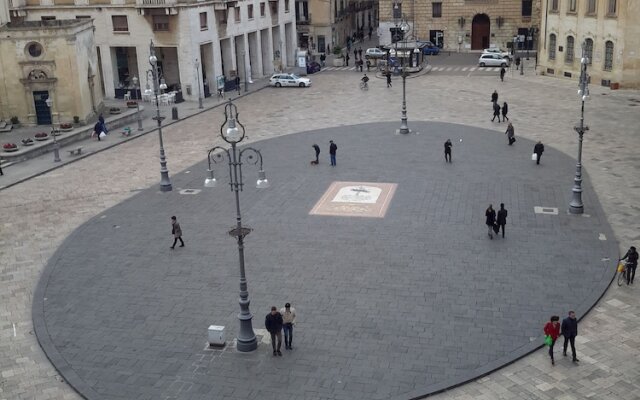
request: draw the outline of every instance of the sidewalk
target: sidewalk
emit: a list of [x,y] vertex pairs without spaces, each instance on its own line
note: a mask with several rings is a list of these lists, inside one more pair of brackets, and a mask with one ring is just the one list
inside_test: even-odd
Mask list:
[[[143,131],[138,131],[138,126],[136,121],[118,128],[111,129],[107,138],[100,141],[92,138],[77,141],[60,147],[60,162],[53,162],[53,152],[49,152],[24,161],[13,163],[3,162],[2,167],[4,175],[0,177],[0,191],[63,166],[153,132],[157,131],[157,122],[151,118],[156,115],[156,107],[149,103],[142,103],[140,111]],[[186,102],[160,107],[160,114],[165,118],[162,125],[163,128],[224,104],[226,100],[239,98],[267,87],[270,76],[265,78],[255,79],[248,86],[249,91],[245,93],[243,81],[240,95],[236,92],[226,92],[224,100],[220,99],[214,94],[210,97],[203,99],[203,109],[198,109],[198,102]],[[36,126],[16,129],[2,135],[2,142],[12,142],[19,143],[21,138],[31,137],[38,132],[50,132],[50,126]],[[125,100],[105,100],[105,106],[110,107],[119,107],[125,111],[128,111]],[[82,154],[73,156],[65,150],[82,146]],[[172,107],[178,108],[178,120],[171,120]],[[131,136],[126,137],[121,134],[123,128],[128,126],[131,130]],[[110,116],[105,116],[107,126],[109,127]],[[4,156],[0,154],[0,160]],[[49,140],[48,144],[53,141]],[[79,127],[83,129],[87,127]]]

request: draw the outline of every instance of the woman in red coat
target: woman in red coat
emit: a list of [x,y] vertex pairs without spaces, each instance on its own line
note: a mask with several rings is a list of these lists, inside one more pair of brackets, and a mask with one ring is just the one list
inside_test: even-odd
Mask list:
[[552,341],[549,347],[549,354],[551,359],[552,365],[555,365],[553,351],[554,345],[557,339],[560,335],[560,329],[559,316],[552,316],[549,322],[545,323],[544,330],[545,335],[550,336]]

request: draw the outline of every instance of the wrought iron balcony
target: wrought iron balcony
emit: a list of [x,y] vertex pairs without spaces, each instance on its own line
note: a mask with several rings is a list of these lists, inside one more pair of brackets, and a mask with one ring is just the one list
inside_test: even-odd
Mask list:
[[139,7],[169,7],[177,5],[178,1],[179,0],[136,0],[136,6]]

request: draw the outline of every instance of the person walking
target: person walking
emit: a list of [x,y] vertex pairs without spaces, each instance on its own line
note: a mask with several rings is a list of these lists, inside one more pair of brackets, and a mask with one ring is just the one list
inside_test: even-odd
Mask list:
[[326,56],[323,52],[320,56],[321,66],[324,67],[326,66]]
[[101,126],[101,131],[105,133],[106,134],[108,134],[108,130],[106,126],[105,120],[102,114],[100,114],[98,120]]
[[444,144],[444,150],[445,162],[447,162],[451,163],[452,148],[452,144],[451,139],[447,139]]
[[354,56],[354,60],[356,60],[357,62],[358,58],[358,52],[357,48],[354,47],[353,52]]
[[553,352],[555,343],[560,335],[560,329],[559,316],[553,315],[555,316],[551,316],[550,321],[546,323],[543,330],[545,335],[551,337],[551,342],[549,345],[549,357],[550,355],[552,365],[555,365],[554,356]]
[[182,231],[180,225],[177,221],[176,215],[171,217],[172,231],[172,235],[174,236],[174,240],[173,245],[169,248],[174,249],[178,239],[181,243],[180,247],[184,247],[184,242],[182,238]]
[[491,240],[492,238],[493,240],[493,231],[495,223],[496,217],[496,213],[491,204],[490,204],[485,213],[486,221],[487,222],[485,222],[488,227],[488,234]]
[[350,58],[348,52],[347,53],[345,57],[345,60],[346,66],[349,66],[349,62]]
[[94,126],[94,133],[98,140],[99,141],[101,141],[102,126],[101,122],[99,121],[98,120]]
[[631,246],[623,258],[618,261],[627,260],[626,266],[627,278],[627,285],[632,284],[634,279],[637,267],[638,261],[638,253],[635,247]]
[[[265,320],[265,327],[270,334],[273,352],[273,356],[283,356],[280,350],[282,342],[283,316],[278,312],[276,307],[272,305],[270,313],[266,315]],[[276,343],[276,338],[277,340],[277,346]]]
[[236,75],[235,82],[238,93],[239,96],[241,93],[241,88],[240,83],[241,85],[241,80],[239,76],[240,75]]
[[358,49],[358,56],[361,61],[362,59],[362,49],[360,46]]
[[507,129],[505,133],[508,137],[508,144],[511,145],[516,141],[515,137],[514,136],[514,128],[511,122],[509,122]]
[[496,222],[498,226],[502,231],[502,238],[506,237],[505,236],[505,228],[508,212],[504,207],[504,203],[500,203],[500,210],[498,210],[497,214],[497,218]]
[[317,165],[319,164],[319,160],[320,148],[317,144],[313,144],[312,146],[315,151],[315,161],[312,161],[311,164]]
[[494,91],[491,96],[491,101],[492,103],[496,103],[498,100],[498,95],[497,90],[494,90]]
[[569,311],[567,318],[563,319],[561,327],[561,333],[564,337],[563,356],[567,356],[567,344],[570,343],[572,352],[572,362],[579,362],[579,359],[577,359],[577,355],[575,347],[575,338],[578,333],[578,324],[575,313],[574,311]]
[[283,321],[283,326],[285,345],[285,349],[292,350],[293,327],[295,324],[296,315],[295,308],[291,307],[291,305],[288,301],[280,311]]
[[497,116],[499,124],[500,122],[500,107],[498,103],[494,101],[493,106],[493,111],[494,111],[492,120],[490,121],[493,122]]
[[392,86],[391,72],[387,70],[386,74],[387,88],[393,87]]
[[508,110],[508,106],[507,102],[503,102],[502,111],[503,122],[504,120],[508,121],[509,119],[507,116]]
[[367,70],[369,73],[371,65],[371,62],[367,57],[366,62]]
[[329,149],[331,166],[336,166],[336,157],[337,145],[332,141],[334,140],[330,140],[330,144]]
[[500,78],[503,83],[504,81],[504,77],[506,73],[506,71],[504,67],[501,67],[500,72]]
[[536,154],[536,164],[539,165],[542,154],[544,151],[544,146],[541,141],[538,141],[534,147],[533,153]]

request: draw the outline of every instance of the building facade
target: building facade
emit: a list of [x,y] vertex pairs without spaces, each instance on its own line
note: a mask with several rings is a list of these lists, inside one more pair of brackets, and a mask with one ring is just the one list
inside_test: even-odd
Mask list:
[[[230,81],[238,75],[244,81],[268,75],[286,66],[294,66],[297,43],[294,6],[294,0],[24,0],[10,0],[12,19],[24,21],[67,19],[92,19],[94,24],[98,58],[100,86],[106,98],[120,98],[133,89],[133,77],[138,77],[142,89],[153,84],[149,63],[150,41],[154,42],[161,76],[171,90],[180,91],[184,99],[196,101],[202,91],[206,95],[214,91],[221,82]],[[134,96],[141,93],[133,90]]]
[[[391,43],[400,21],[404,20],[409,26],[408,39],[429,40],[443,49],[462,52],[493,47],[510,48],[514,45],[514,38],[518,39],[515,43],[517,49],[535,49],[537,44],[537,34],[541,16],[540,0],[443,0],[439,1],[425,0],[380,0],[380,40],[382,44]],[[398,31],[397,36],[402,37],[402,33]]]
[[296,0],[296,17],[299,46],[304,49],[308,49],[310,53],[315,54],[327,51],[327,45],[331,48],[337,45],[342,47],[346,46],[347,38],[362,29],[367,36],[370,28],[375,31],[378,25],[377,14],[377,0],[358,1],[350,0]]
[[539,52],[539,72],[543,74],[576,79],[580,76],[581,59],[584,55],[589,61],[588,71],[592,84],[600,84],[604,86],[636,88],[640,87],[640,2],[636,0],[550,0],[543,3],[543,16],[541,30],[541,42]]
[[[72,20],[42,21],[14,21],[6,23],[0,27],[0,74],[0,119],[7,120],[15,116],[24,125],[47,125],[73,121],[76,115],[82,121],[95,117],[102,104],[102,95],[95,85],[98,62],[94,37],[92,20]],[[6,2],[2,3],[5,12],[0,12],[0,18],[6,17],[9,11]],[[53,101],[50,109],[46,103],[47,98]]]

